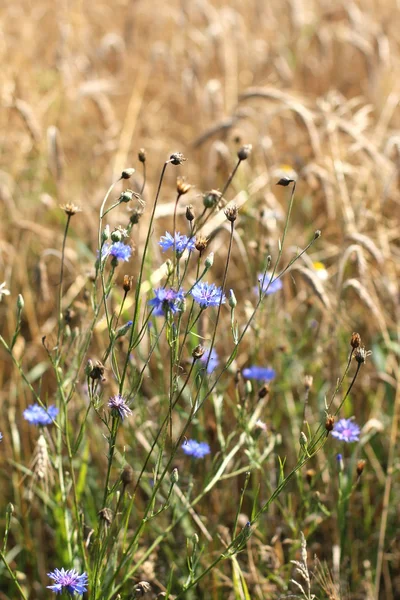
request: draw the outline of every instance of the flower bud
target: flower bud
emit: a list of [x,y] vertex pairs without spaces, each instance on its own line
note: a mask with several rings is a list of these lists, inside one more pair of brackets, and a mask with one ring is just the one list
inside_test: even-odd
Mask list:
[[193,221],[195,217],[192,205],[188,205],[186,208],[186,219],[190,222],[192,222]]
[[205,349],[203,346],[199,345],[197,346],[196,346],[192,352],[192,357],[196,360],[200,359],[204,354],[205,353]]
[[361,337],[359,333],[353,332],[352,337],[351,335],[350,345],[351,345],[353,349],[359,348],[361,344]]
[[331,415],[328,415],[325,422],[325,428],[328,433],[333,430],[335,421],[335,417]]
[[145,163],[146,161],[146,150],[143,148],[141,148],[138,153],[138,158],[141,163]]
[[128,179],[135,173],[135,169],[133,168],[127,168],[123,170],[121,175],[121,179]]
[[117,230],[114,230],[111,234],[111,240],[113,243],[117,242],[121,242],[123,238],[121,231]]
[[252,145],[250,144],[245,144],[247,145],[243,145],[239,150],[237,154],[239,160],[242,161],[247,160],[250,155],[252,151]]
[[24,308],[24,300],[22,295],[20,293],[17,298],[17,308],[20,313]]
[[205,261],[205,265],[206,269],[210,269],[212,267],[214,260],[214,254],[212,251],[207,257]]
[[233,290],[231,288],[230,290],[229,301],[229,305],[232,309],[236,308],[237,304],[237,300]]
[[177,468],[174,468],[171,473],[171,483],[174,483],[172,484],[178,483],[179,479],[179,473]]
[[101,241],[104,243],[105,241],[109,240],[110,236],[110,228],[108,224],[107,224],[102,233],[101,237]]

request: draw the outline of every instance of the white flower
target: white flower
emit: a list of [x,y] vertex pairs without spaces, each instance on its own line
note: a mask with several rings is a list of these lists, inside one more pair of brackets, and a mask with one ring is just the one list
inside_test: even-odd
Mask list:
[[4,282],[0,284],[0,302],[2,299],[3,295],[10,295],[10,291],[5,287],[6,285],[6,283]]

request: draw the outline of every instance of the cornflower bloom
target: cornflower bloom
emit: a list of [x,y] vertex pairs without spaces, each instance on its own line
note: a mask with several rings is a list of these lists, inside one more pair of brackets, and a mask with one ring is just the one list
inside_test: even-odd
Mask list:
[[46,409],[42,408],[39,404],[35,403],[35,404],[28,406],[28,408],[24,410],[23,415],[25,419],[30,423],[36,425],[44,426],[52,424],[54,420],[58,414],[59,410],[56,406],[52,405]]
[[275,378],[276,374],[275,370],[271,368],[262,367],[253,365],[247,368],[243,369],[242,374],[245,379],[254,379],[262,381],[270,381]]
[[353,422],[354,417],[347,419],[341,419],[335,424],[331,435],[336,438],[347,443],[355,442],[359,440],[360,428],[357,424]]
[[56,569],[52,572],[48,573],[48,576],[55,582],[52,586],[46,586],[57,594],[65,591],[72,595],[72,594],[76,593],[81,595],[87,591],[88,577],[86,573],[79,575],[77,571],[73,569],[69,570],[61,569],[62,570]]
[[164,252],[169,249],[175,247],[176,253],[180,255],[186,250],[190,252],[195,249],[195,242],[194,238],[189,238],[185,235],[176,232],[174,237],[168,232],[166,232],[165,236],[161,236],[159,243],[160,246]]
[[132,251],[130,246],[121,242],[116,242],[112,244],[105,243],[102,248],[102,258],[103,260],[110,256],[111,256],[117,260],[121,260],[126,262],[130,259]]
[[[217,353],[214,347],[211,351],[211,357],[210,354],[210,350],[206,350],[205,353],[201,356],[200,361],[203,365],[206,365],[208,360],[207,370],[207,374],[211,374],[219,364],[219,358]],[[209,355],[210,357],[209,361],[208,362]]]
[[152,289],[155,295],[156,296],[147,303],[152,307],[154,307],[153,314],[155,316],[165,316],[168,311],[170,311],[174,314],[182,309],[180,306],[184,299],[184,293],[182,288],[176,291],[171,288],[167,289],[163,288]]
[[132,413],[131,409],[127,406],[125,398],[119,394],[114,396],[109,399],[108,405],[111,409],[114,415],[120,417],[122,421],[126,416],[130,416]]
[[210,284],[206,282],[198,282],[193,288],[190,292],[194,300],[204,309],[210,306],[219,306],[220,303],[223,304],[227,301],[224,293],[223,292],[221,287],[217,287],[214,283]]
[[272,279],[272,272],[267,272],[264,277],[262,273],[258,275],[259,286],[255,288],[255,291],[258,295],[261,287],[261,293],[268,295],[273,294],[282,289],[282,283],[280,279],[276,278],[270,283]]
[[195,440],[189,440],[183,444],[182,443],[182,448],[186,455],[201,459],[203,458],[211,452],[209,445],[205,442],[198,442]]

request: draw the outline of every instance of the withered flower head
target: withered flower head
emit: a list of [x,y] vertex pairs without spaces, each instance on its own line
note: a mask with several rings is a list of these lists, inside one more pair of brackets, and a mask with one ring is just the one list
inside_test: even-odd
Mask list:
[[182,153],[178,152],[171,154],[169,161],[174,165],[181,165],[186,159]]
[[361,337],[359,333],[353,332],[351,337],[350,344],[354,350],[360,347],[361,343]]
[[144,211],[142,207],[138,207],[133,210],[131,215],[130,218],[130,223],[133,225],[137,224],[142,216]]
[[197,236],[195,240],[195,247],[199,252],[203,252],[207,247],[208,241],[206,237],[202,236]]
[[199,345],[197,346],[196,346],[192,352],[192,357],[196,360],[201,358],[205,352],[205,348],[203,346]]
[[331,415],[328,415],[325,422],[325,428],[328,433],[333,430],[334,425],[335,421],[335,417]]
[[247,145],[243,145],[239,150],[237,154],[239,160],[242,161],[246,160],[250,155],[252,151],[252,145],[250,144],[245,144]]
[[111,525],[113,517],[113,514],[110,508],[105,507],[98,512],[98,514],[103,521],[105,522],[106,526]]
[[141,148],[138,153],[138,158],[141,163],[145,163],[146,161],[146,150],[143,148]]
[[233,223],[237,218],[238,214],[238,208],[236,204],[231,204],[231,205],[227,207],[224,211],[224,213],[228,220]]
[[131,289],[133,280],[133,276],[125,275],[124,274],[123,283],[123,288],[126,293],[128,293]]
[[98,379],[102,381],[106,381],[105,380],[104,376],[105,368],[99,360],[96,360],[93,365],[91,372],[89,374],[90,377],[94,380]]
[[151,587],[149,583],[145,581],[140,581],[139,583],[135,584],[133,590],[134,598],[140,598],[144,596],[149,592],[151,591]]
[[366,362],[367,355],[368,356],[370,356],[372,352],[371,351],[367,351],[366,352],[365,347],[357,347],[355,350],[354,354],[356,361],[360,364],[362,364]]
[[186,219],[190,222],[192,222],[194,220],[195,216],[192,205],[188,205],[186,208]]
[[177,178],[177,192],[179,196],[184,195],[190,190],[192,186],[188,183],[185,180],[185,178],[181,176]]
[[362,459],[358,461],[357,464],[356,468],[357,476],[360,477],[363,472],[366,462],[366,461]]
[[126,189],[121,193],[119,197],[119,201],[122,203],[127,203],[133,200],[134,199],[139,200],[137,201],[142,202],[142,198],[141,198],[140,194],[130,189]]
[[76,213],[81,212],[82,209],[72,203],[66,203],[68,204],[60,205],[60,207],[65,213],[67,215],[70,217],[74,216]]

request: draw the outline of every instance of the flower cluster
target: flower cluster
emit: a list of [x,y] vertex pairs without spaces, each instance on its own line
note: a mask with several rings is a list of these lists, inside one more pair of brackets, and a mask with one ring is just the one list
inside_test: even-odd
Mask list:
[[209,284],[205,282],[198,282],[193,288],[190,293],[195,301],[204,309],[210,306],[218,306],[225,303],[226,299],[225,295],[220,287],[218,287],[214,284]]
[[131,409],[127,406],[126,401],[124,397],[118,394],[118,395],[114,396],[109,399],[108,405],[112,411],[114,415],[119,416],[123,420],[125,416],[130,416],[132,413]]
[[211,452],[209,445],[205,442],[198,442],[195,440],[189,440],[183,444],[182,447],[183,450],[186,455],[191,456],[195,458],[203,458]]
[[335,424],[331,435],[336,438],[347,443],[358,441],[360,433],[360,428],[357,424],[353,422],[354,417],[347,419],[341,419]]
[[127,262],[131,256],[132,250],[130,246],[125,244],[122,242],[116,242],[112,244],[105,243],[102,248],[102,252],[101,252],[103,260],[110,256],[114,257],[117,261],[119,260]]
[[195,242],[194,238],[189,238],[185,235],[181,235],[179,232],[175,232],[175,235],[173,236],[168,232],[166,232],[165,236],[161,236],[159,244],[164,252],[171,248],[175,248],[177,254],[182,254],[186,249],[190,252],[195,249]]
[[276,374],[275,370],[271,368],[262,367],[253,365],[247,368],[243,369],[242,374],[245,379],[254,379],[262,381],[270,381],[275,378]]
[[153,314],[155,316],[165,316],[168,311],[172,312],[174,314],[182,309],[181,305],[184,299],[184,293],[182,289],[176,291],[171,288],[158,288],[153,290],[155,297],[147,303],[152,307],[154,307]]
[[55,582],[52,586],[46,586],[57,594],[65,591],[71,595],[75,593],[82,595],[83,593],[87,591],[88,577],[86,573],[79,575],[77,571],[73,569],[69,570],[61,569],[62,570],[56,569],[47,575]]
[[52,405],[46,409],[42,408],[39,404],[35,403],[24,410],[23,415],[25,419],[30,423],[36,425],[45,426],[50,425],[54,421],[58,414],[59,410],[56,406]]

